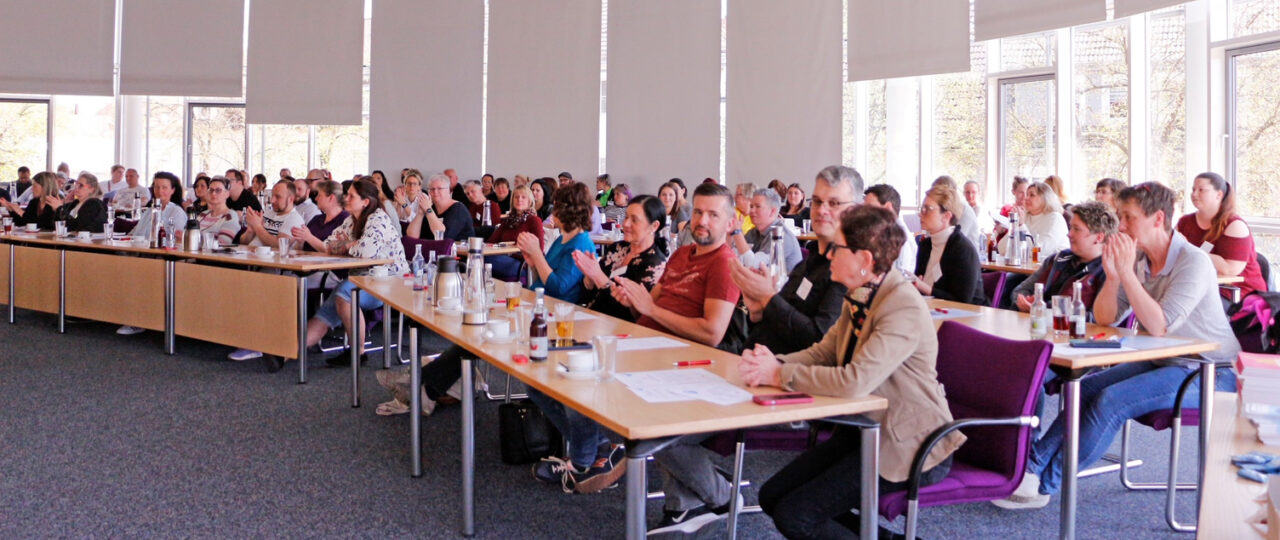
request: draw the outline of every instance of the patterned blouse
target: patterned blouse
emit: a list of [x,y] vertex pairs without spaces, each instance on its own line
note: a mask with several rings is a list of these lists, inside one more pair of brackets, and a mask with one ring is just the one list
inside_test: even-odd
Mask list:
[[[663,273],[669,254],[663,242],[656,242],[649,248],[634,258],[626,265],[621,264],[631,250],[628,242],[620,241],[605,248],[604,254],[599,261],[601,271],[610,278],[621,276],[636,282],[651,290],[659,281]],[[618,318],[630,321],[635,319],[630,309],[617,302],[608,289],[584,288],[582,296],[582,304],[590,309]]]
[[[350,271],[350,276],[371,275],[373,268],[384,268],[390,276],[400,276],[407,272],[409,268],[402,243],[398,218],[390,217],[383,208],[378,208],[367,219],[363,235],[348,247],[347,253],[353,257],[377,259],[382,258],[392,260],[389,264],[368,268],[354,269]],[[352,238],[354,218],[349,216],[325,241],[325,245],[331,252]]]

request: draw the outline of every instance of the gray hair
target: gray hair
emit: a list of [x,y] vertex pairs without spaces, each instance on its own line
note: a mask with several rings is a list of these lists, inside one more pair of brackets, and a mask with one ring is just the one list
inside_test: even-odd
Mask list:
[[971,184],[977,186],[981,189],[981,185],[978,181],[974,180],[969,180],[964,183],[965,188],[966,187]]
[[770,206],[775,210],[781,209],[781,199],[775,190],[768,188],[763,189],[758,189],[753,193],[753,197],[763,197]]
[[444,182],[446,186],[450,185],[451,181],[450,177],[442,173],[438,173],[431,176],[428,180],[426,184],[429,188],[434,182]]
[[854,168],[838,165],[832,165],[824,168],[817,173],[816,178],[830,187],[838,187],[843,184],[848,184],[854,196],[855,202],[862,202],[864,194],[864,183],[860,174]]
[[1041,182],[1032,182],[1027,189],[1035,188],[1044,200],[1047,212],[1051,212],[1063,214],[1063,204],[1052,187],[1045,183]]
[[747,182],[745,183],[740,183],[735,185],[735,195],[741,193],[754,194],[757,190],[757,186],[753,183]]
[[482,188],[481,181],[472,179],[473,180],[468,180],[463,183],[464,190],[473,186],[478,188]]

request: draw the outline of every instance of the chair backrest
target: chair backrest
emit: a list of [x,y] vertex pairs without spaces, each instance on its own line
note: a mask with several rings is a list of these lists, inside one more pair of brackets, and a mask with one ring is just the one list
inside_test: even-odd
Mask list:
[[1000,300],[1003,296],[1004,289],[1007,278],[1007,274],[1003,272],[984,272],[981,274],[984,291],[990,307],[999,307]]
[[1262,279],[1266,285],[1268,291],[1275,291],[1276,289],[1274,284],[1272,281],[1271,268],[1268,260],[1261,252],[1257,252],[1256,257]]
[[424,258],[430,259],[430,252],[435,252],[438,257],[447,255],[449,248],[454,242],[449,239],[440,240],[438,241],[433,239],[427,240],[403,236],[401,238],[406,256],[411,260],[415,251],[415,246],[421,245],[424,253]]
[[[952,321],[944,321],[938,330],[939,351],[937,363],[938,379],[944,386],[950,411],[955,419],[976,418],[1002,418],[1032,415],[1052,350],[1052,344],[1046,341],[1017,341],[1000,338]],[[1029,451],[1031,427],[1000,426],[963,429],[968,439],[956,454],[956,459],[967,464],[1015,478],[1023,474],[1020,467]]]

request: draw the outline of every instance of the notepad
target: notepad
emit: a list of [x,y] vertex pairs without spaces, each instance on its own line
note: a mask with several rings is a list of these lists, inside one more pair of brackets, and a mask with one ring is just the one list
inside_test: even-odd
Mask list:
[[694,400],[700,400],[719,405],[731,405],[748,401],[753,397],[749,392],[704,369],[674,369],[640,372],[617,373],[615,377],[630,390],[647,402],[654,403]]
[[687,343],[665,337],[657,336],[653,337],[623,338],[617,341],[617,352],[659,349],[683,347],[688,347]]
[[934,320],[941,320],[961,318],[978,316],[980,313],[976,311],[952,308],[945,308],[946,312],[945,313],[941,312],[936,309],[931,309],[930,312]]

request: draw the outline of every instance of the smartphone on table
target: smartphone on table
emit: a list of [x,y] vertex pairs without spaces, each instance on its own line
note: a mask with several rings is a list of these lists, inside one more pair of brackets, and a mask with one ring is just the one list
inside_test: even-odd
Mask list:
[[759,395],[753,396],[753,401],[759,405],[766,406],[809,403],[813,402],[813,397],[804,393],[795,392],[793,393],[786,393]]

